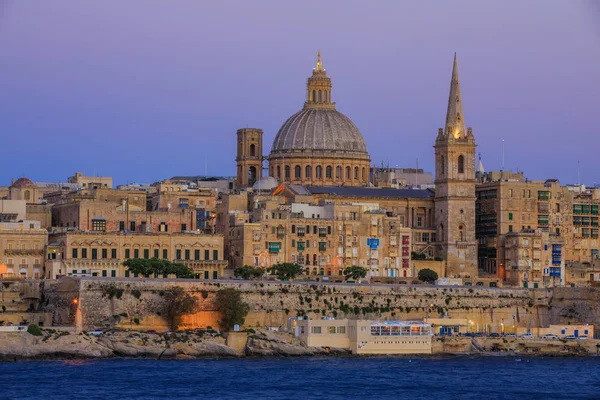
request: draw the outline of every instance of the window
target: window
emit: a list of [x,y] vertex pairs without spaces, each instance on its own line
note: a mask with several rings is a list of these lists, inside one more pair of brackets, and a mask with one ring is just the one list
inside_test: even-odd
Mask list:
[[77,248],[73,248],[72,251],[72,258],[76,259],[78,256],[78,250]]
[[209,250],[205,250],[204,253],[204,260],[210,260],[210,255]]
[[336,179],[341,179],[341,166],[336,166]]
[[107,231],[106,230],[106,220],[102,219],[92,219],[92,231],[103,232]]
[[322,92],[320,89],[318,92],[318,101],[321,102],[322,102]]
[[159,249],[154,249],[153,252],[153,258],[154,258],[158,259],[159,257]]
[[139,249],[134,249],[134,258],[140,258],[139,255]]
[[116,271],[115,270],[111,270],[111,277],[116,277]]
[[126,259],[130,259],[130,249],[125,249],[125,257]]
[[107,271],[106,270],[102,270],[102,277],[106,277],[107,275]]
[[295,225],[291,225],[291,233],[295,233]]
[[279,166],[277,166],[277,178],[280,179],[281,179],[281,167]]
[[251,144],[250,147],[250,156],[252,157],[256,156],[256,148],[255,144]]
[[290,166],[286,166],[284,167],[285,173],[285,179],[290,179]]
[[316,92],[314,89],[312,92],[312,102],[316,102]]
[[116,259],[117,257],[117,249],[111,249],[111,257],[112,259]]
[[176,258],[177,260],[181,260],[182,259],[181,255],[182,257],[181,249],[177,249],[176,252]]
[[150,258],[149,255],[149,249],[144,249],[143,252],[143,257],[144,259],[148,259]]
[[314,334],[321,334],[321,327],[315,326],[314,325],[311,329],[311,333]]
[[125,229],[125,221],[120,221],[119,224],[119,231],[124,231]]
[[181,232],[185,232],[187,231],[187,227],[186,224],[181,224]]
[[508,227],[508,232],[513,232],[513,227],[514,226],[510,225]]
[[135,231],[136,229],[136,225],[135,221],[130,221],[130,231]]
[[326,177],[327,179],[331,179],[332,177],[332,168],[331,166],[327,166],[326,169]]
[[103,248],[102,250],[101,248],[102,259],[104,259],[108,258],[108,249]]
[[364,166],[362,169],[362,180],[365,181],[367,180],[366,175],[366,170]]
[[82,257],[83,259],[87,259],[87,250],[86,248],[82,248],[81,251]]
[[98,253],[96,248],[93,248],[91,251],[91,256],[92,260],[96,260],[98,257]]
[[168,251],[167,249],[163,249],[163,251],[162,258],[164,259],[168,259]]
[[213,260],[217,260],[219,259],[218,250],[213,250]]
[[305,168],[305,178],[309,178],[309,180],[312,176],[312,169],[310,165],[307,165]]
[[185,260],[190,260],[190,250],[188,249],[186,249],[184,255],[185,253]]
[[508,215],[508,219],[511,220],[513,220],[513,213],[509,213]]
[[346,168],[346,179],[351,179],[351,169],[348,165]]
[[423,221],[421,220],[423,220],[422,216],[417,216],[417,227],[422,227],[423,225]]
[[461,154],[458,158],[458,173],[464,173],[464,156],[462,155]]
[[316,178],[318,179],[322,179],[322,168],[320,165],[316,167]]
[[298,165],[296,165],[295,168],[295,177],[296,179],[300,179],[301,177],[301,167]]
[[513,195],[513,189],[509,189],[509,197],[511,197],[512,199]]

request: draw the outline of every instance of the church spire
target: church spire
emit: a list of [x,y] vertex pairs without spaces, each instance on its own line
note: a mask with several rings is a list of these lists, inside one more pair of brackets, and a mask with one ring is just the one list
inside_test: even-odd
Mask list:
[[313,68],[312,72],[312,76],[307,79],[307,100],[305,103],[305,107],[335,109],[335,104],[331,100],[331,79],[327,75],[326,71],[323,67],[322,56],[318,51],[317,58],[316,68]]
[[457,58],[455,53],[452,73],[452,77],[450,89],[445,129],[447,134],[451,134],[456,138],[464,138],[467,134],[465,127],[462,103],[462,99],[460,89],[460,84],[458,74]]
[[317,57],[318,56],[316,67],[317,72],[322,70],[322,65],[321,54],[319,50]]

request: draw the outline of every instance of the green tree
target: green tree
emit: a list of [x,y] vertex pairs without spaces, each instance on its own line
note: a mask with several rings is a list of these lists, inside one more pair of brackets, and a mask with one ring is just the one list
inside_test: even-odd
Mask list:
[[216,297],[216,303],[217,309],[221,314],[220,326],[225,329],[230,330],[237,324],[241,326],[244,322],[249,310],[249,307],[247,303],[243,302],[240,291],[233,288],[226,288],[218,291]]
[[40,327],[38,325],[34,324],[30,324],[28,327],[27,332],[34,336],[42,336],[43,334]]
[[154,276],[155,274],[161,276],[166,274],[169,275],[174,275],[178,278],[194,278],[194,271],[189,267],[181,263],[173,263],[168,260],[161,260],[156,258],[146,259],[135,258],[126,260],[122,265],[126,266],[131,273],[138,274],[147,277]]
[[412,252],[411,253],[411,259],[416,260],[423,260],[427,259],[427,255],[422,253]]
[[177,286],[169,290],[165,291],[163,296],[164,300],[164,307],[162,313],[164,315],[172,330],[177,330],[180,324],[183,315],[192,313],[196,310],[198,303],[196,297],[192,296],[181,287]]
[[247,280],[255,278],[258,278],[262,276],[264,272],[261,268],[256,268],[251,266],[245,265],[246,266],[235,268],[234,271],[234,276]]
[[432,283],[438,279],[438,274],[434,271],[430,269],[426,268],[421,270],[420,270],[418,274],[418,279],[423,282]]
[[364,268],[359,266],[354,265],[349,267],[348,267],[343,271],[344,275],[347,279],[351,279],[355,280],[366,277],[368,271]]
[[302,266],[294,263],[279,263],[274,265],[271,269],[271,273],[272,273],[282,280],[287,279],[292,279],[297,276],[302,274],[303,270]]

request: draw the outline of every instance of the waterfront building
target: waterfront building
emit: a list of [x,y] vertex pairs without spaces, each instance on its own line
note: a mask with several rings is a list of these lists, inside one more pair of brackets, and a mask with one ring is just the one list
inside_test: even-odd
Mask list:
[[122,263],[128,259],[135,258],[147,259],[156,258],[184,264],[194,269],[195,279],[217,279],[224,275],[227,264],[223,252],[223,236],[196,232],[158,232],[154,233],[98,232],[68,231],[50,234],[46,260],[46,279],[56,279],[62,276],[133,277]]
[[417,321],[386,321],[352,320],[345,319],[341,320],[325,319],[320,320],[302,319],[297,321],[295,329],[295,335],[310,347],[330,347],[350,349],[353,354],[430,354],[432,350],[432,332],[430,324]]
[[39,221],[26,221],[0,222],[0,278],[7,278],[38,279],[44,277],[44,258],[47,241],[47,230],[41,228]]

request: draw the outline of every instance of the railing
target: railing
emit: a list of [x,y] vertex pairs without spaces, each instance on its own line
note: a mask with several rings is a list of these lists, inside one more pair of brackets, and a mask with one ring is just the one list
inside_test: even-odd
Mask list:
[[43,256],[44,254],[44,250],[37,249],[5,249],[4,252],[5,255],[26,256],[26,255],[37,256]]

